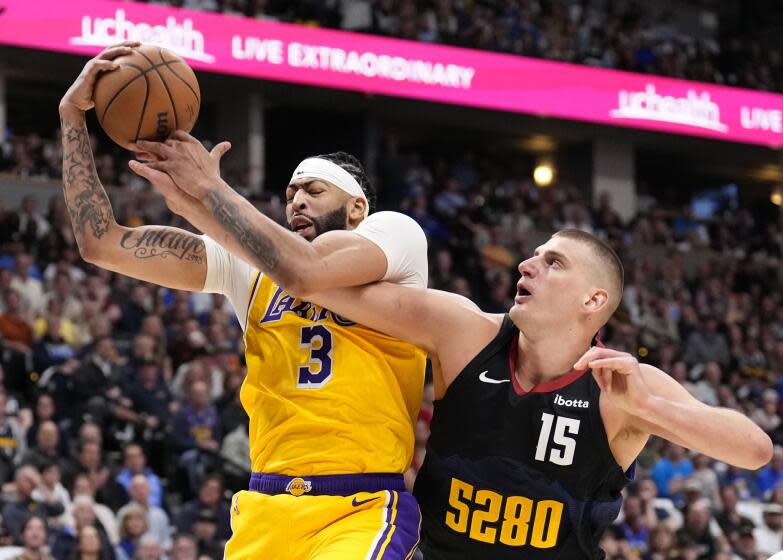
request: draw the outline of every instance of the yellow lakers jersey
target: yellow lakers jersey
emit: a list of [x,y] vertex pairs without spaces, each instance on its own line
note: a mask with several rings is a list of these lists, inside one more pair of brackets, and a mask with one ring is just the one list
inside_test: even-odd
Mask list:
[[424,381],[425,354],[416,347],[349,321],[327,310],[288,295],[266,276],[257,273],[251,296],[245,336],[248,373],[241,391],[241,401],[249,416],[250,455],[254,472],[304,476],[361,473],[402,473],[410,466],[414,444],[414,427],[421,401]]

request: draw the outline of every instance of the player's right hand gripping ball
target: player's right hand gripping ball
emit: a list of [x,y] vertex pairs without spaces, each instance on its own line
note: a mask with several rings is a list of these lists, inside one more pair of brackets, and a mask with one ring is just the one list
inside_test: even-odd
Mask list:
[[164,140],[174,130],[191,131],[196,121],[200,107],[200,89],[194,72],[181,57],[164,48],[151,45],[143,45],[134,48],[131,54],[113,59],[121,67],[111,72],[103,73],[97,80],[94,92],[95,110],[99,123],[110,138],[118,144],[126,148],[138,140]]

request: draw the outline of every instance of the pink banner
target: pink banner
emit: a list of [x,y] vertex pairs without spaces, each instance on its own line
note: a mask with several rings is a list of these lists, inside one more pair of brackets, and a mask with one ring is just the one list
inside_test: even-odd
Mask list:
[[783,147],[783,95],[671,79],[379,37],[128,2],[101,0],[42,1],[36,0],[3,0],[0,5],[0,43],[37,49],[92,55],[104,46],[128,39],[160,44],[182,55],[195,69],[265,79],[545,116],[778,147]]

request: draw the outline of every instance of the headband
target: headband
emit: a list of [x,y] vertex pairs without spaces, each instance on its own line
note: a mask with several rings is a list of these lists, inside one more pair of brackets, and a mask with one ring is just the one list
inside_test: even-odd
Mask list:
[[359,184],[353,176],[340,166],[326,159],[313,157],[305,159],[298,165],[291,178],[291,182],[303,178],[309,178],[327,181],[339,188],[351,196],[364,199],[366,203],[365,212],[365,218],[369,213],[369,202],[364,192]]

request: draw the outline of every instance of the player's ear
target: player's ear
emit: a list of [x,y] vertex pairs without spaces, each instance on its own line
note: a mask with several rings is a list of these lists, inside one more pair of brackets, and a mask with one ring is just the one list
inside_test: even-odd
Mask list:
[[586,312],[593,313],[600,312],[608,306],[609,302],[609,296],[608,291],[598,288],[594,288],[588,295],[583,305]]
[[355,223],[361,221],[364,217],[368,202],[363,198],[356,197],[351,200],[351,202],[348,213],[348,218],[351,223]]

